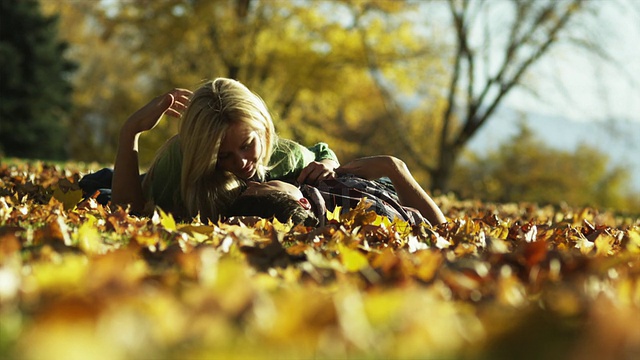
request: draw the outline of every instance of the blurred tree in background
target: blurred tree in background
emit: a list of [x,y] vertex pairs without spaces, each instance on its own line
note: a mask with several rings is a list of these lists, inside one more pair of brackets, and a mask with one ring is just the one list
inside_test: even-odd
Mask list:
[[640,207],[640,199],[638,195],[630,196],[631,191],[627,188],[629,171],[620,166],[610,166],[608,157],[592,147],[582,144],[574,151],[559,150],[545,144],[541,139],[537,138],[529,127],[521,122],[519,132],[509,141],[502,144],[495,150],[484,156],[471,155],[457,166],[451,187],[462,198],[469,199],[473,198],[496,202],[518,202],[523,201],[544,204],[558,204],[565,203],[571,206],[592,206],[637,212]]
[[[82,65],[72,79],[76,88],[69,145],[73,157],[79,160],[113,162],[119,129],[127,117],[151,98],[174,87],[197,88],[203,81],[221,76],[238,79],[264,98],[274,116],[279,135],[310,145],[318,141],[328,142],[344,162],[354,157],[386,153],[402,158],[424,187],[447,192],[451,187],[453,169],[469,140],[488,122],[513,90],[536,82],[533,70],[540,59],[578,51],[595,58],[608,59],[608,55],[590,34],[600,28],[590,26],[602,2],[573,0],[549,1],[418,1],[358,0],[324,1],[203,0],[41,1],[47,14],[59,14],[62,19],[61,35],[72,45],[70,55]],[[168,119],[141,138],[141,165],[147,165],[160,145],[177,131],[178,122]]]
[[[153,53],[137,53],[130,48],[137,37],[138,30],[132,27],[116,29],[110,26],[110,10],[100,1],[41,1],[43,9],[46,13],[58,14],[62,20],[60,34],[71,44],[69,56],[81,65],[72,78],[75,90],[73,96],[73,109],[69,131],[69,140],[70,156],[76,160],[112,163],[117,145],[117,135],[122,124],[128,116],[164,89],[152,89],[148,82],[155,77],[151,69],[146,69],[140,59],[146,57],[153,57]],[[149,150],[147,156],[152,157],[154,150]]]
[[[437,55],[442,50],[436,41],[427,41],[416,33],[413,24],[405,19],[417,5],[405,2],[371,1],[316,2],[311,6],[304,2],[240,0],[228,1],[165,0],[156,2],[140,1],[106,3],[94,2],[43,2],[49,11],[59,13],[66,19],[66,33],[84,67],[74,79],[80,90],[73,99],[78,108],[73,117],[79,126],[71,130],[91,136],[72,136],[73,154],[81,160],[112,161],[115,151],[117,134],[126,117],[151,98],[173,87],[195,88],[204,80],[220,76],[238,79],[264,98],[276,120],[276,128],[281,135],[309,145],[318,141],[328,141],[342,159],[384,152],[403,157],[403,142],[398,138],[410,136],[422,145],[425,155],[429,157],[432,129],[435,125],[430,121],[412,121],[444,108],[438,89],[445,85],[444,63]],[[376,53],[385,60],[384,76],[393,81],[398,93],[413,94],[412,115],[408,112],[401,118],[392,118],[384,111],[385,100],[372,78],[368,61],[371,43],[375,44]],[[140,139],[142,163],[147,165],[159,145],[177,131],[177,122],[166,121]],[[426,84],[420,76],[429,73],[431,80]],[[368,47],[362,42],[365,35],[371,39]],[[414,129],[409,135],[399,130],[406,128]],[[431,95],[415,97],[415,91]]]
[[[540,60],[549,57],[558,49],[574,52],[580,52],[590,59],[612,59],[599,42],[593,40],[593,34],[585,25],[593,22],[602,3],[595,1],[571,0],[486,1],[476,0],[425,1],[427,9],[449,19],[449,24],[440,23],[444,40],[450,46],[441,54],[447,67],[446,85],[440,88],[441,96],[445,98],[443,111],[427,116],[423,116],[421,121],[435,122],[436,141],[430,144],[432,156],[426,157],[422,148],[409,137],[402,138],[407,161],[416,163],[420,169],[429,173],[432,190],[449,191],[454,167],[466,145],[479,129],[491,119],[507,97],[515,88],[528,86],[527,77]],[[381,91],[387,93],[386,100],[390,105],[385,108],[395,118],[403,117],[403,109],[385,81],[375,78]],[[377,56],[371,55],[368,61],[373,72],[383,68]],[[369,49],[376,49],[375,44],[371,44]],[[405,132],[411,132],[409,128],[401,129]]]
[[76,65],[65,58],[67,43],[58,39],[58,16],[43,16],[38,0],[15,1],[11,0],[0,0],[0,155],[28,158],[55,159],[65,159],[67,155],[67,139],[68,113],[71,107],[71,95],[72,89],[69,78]]

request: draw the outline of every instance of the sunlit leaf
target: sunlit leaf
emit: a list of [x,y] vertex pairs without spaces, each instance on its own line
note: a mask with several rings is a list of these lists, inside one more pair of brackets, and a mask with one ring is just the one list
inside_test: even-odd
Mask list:
[[627,234],[628,238],[627,247],[627,249],[629,252],[637,254],[640,253],[640,230],[629,230]]
[[499,224],[496,227],[492,228],[489,234],[495,238],[504,240],[508,237],[509,231],[509,225],[504,222]]
[[93,216],[89,215],[87,220],[78,228],[76,235],[79,246],[85,253],[90,254],[99,254],[105,252],[105,247],[101,241],[101,237],[96,226],[97,219]]
[[327,211],[326,214],[327,220],[332,221],[332,220],[339,221],[340,221],[340,216],[341,210],[342,210],[340,206],[336,206],[333,211]]
[[293,226],[291,222],[286,223],[282,223],[276,218],[275,217],[272,221],[273,227],[275,231],[282,233],[287,233],[291,230],[292,226]]
[[164,212],[161,208],[158,208],[158,209],[160,216],[160,223],[166,230],[171,231],[175,231],[177,228],[176,223],[174,219],[172,214]]
[[178,227],[178,230],[186,233],[192,237],[196,242],[201,243],[211,238],[216,227],[204,225],[195,225],[185,224]]
[[74,208],[82,199],[82,190],[70,190],[64,191],[57,185],[54,189],[52,196],[62,203],[64,207],[64,209],[69,210]]
[[392,224],[389,218],[385,216],[381,216],[379,215],[375,217],[377,218],[370,224],[377,226],[383,226],[386,228],[390,228]]
[[42,262],[34,264],[31,275],[26,280],[29,287],[33,286],[32,290],[43,291],[52,291],[62,293],[68,291],[70,292],[79,290],[84,284],[89,264],[87,258],[81,255],[73,255],[67,254],[60,259],[59,263],[54,263]]
[[342,263],[347,271],[352,272],[359,271],[369,266],[369,262],[366,256],[357,250],[351,249],[339,243],[338,249]]
[[592,252],[593,248],[594,249],[595,245],[594,243],[582,237],[581,237],[577,239],[575,247],[579,249],[582,254],[587,255]]
[[613,254],[612,250],[615,239],[614,237],[608,234],[604,233],[600,233],[594,242],[595,247],[597,256],[607,256]]
[[441,253],[427,250],[428,251],[419,251],[416,255],[419,262],[416,266],[416,276],[423,281],[431,281],[434,277],[437,271],[441,265],[443,260]]
[[[0,347],[10,358],[93,357],[98,350],[103,358],[153,357],[216,358],[446,358],[469,357],[490,358],[514,337],[524,352],[543,355],[539,343],[554,343],[553,352],[574,354],[577,348],[617,349],[620,343],[633,344],[636,307],[640,306],[640,230],[638,221],[610,212],[528,204],[496,204],[437,197],[449,222],[438,226],[412,226],[398,219],[391,220],[368,210],[366,202],[349,211],[335,210],[326,226],[317,228],[284,224],[269,219],[243,217],[226,222],[203,224],[199,218],[177,224],[171,214],[157,211],[150,217],[128,215],[127,210],[85,202],[80,207],[68,208],[47,189],[59,183],[62,190],[73,191],[75,176],[66,169],[42,164],[9,167],[0,162],[0,304],[2,308]],[[600,324],[585,328],[575,324]]]
[[436,234],[435,247],[439,249],[445,249],[451,246],[452,244],[451,242],[438,234]]

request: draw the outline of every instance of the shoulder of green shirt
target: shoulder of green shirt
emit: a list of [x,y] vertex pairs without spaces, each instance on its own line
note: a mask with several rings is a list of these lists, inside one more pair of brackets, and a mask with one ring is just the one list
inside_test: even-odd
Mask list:
[[323,142],[319,142],[311,147],[307,148],[315,154],[315,160],[318,161],[328,159],[333,160],[337,162],[338,160],[336,154],[331,150],[327,144]]
[[288,139],[279,139],[274,152],[282,152],[286,153],[299,152],[309,157],[307,151],[313,154],[313,161],[318,161],[328,159],[338,161],[336,154],[329,148],[328,144],[323,142],[319,142],[312,146],[306,147],[292,140]]

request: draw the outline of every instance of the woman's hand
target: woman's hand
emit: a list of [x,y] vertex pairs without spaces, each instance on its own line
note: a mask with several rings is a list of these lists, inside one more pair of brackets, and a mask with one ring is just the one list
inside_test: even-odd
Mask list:
[[179,118],[183,110],[188,106],[190,97],[192,94],[191,90],[176,88],[151,100],[150,102],[130,116],[123,127],[123,130],[130,134],[138,134],[153,129],[158,123],[163,114],[170,116]]
[[335,161],[327,159],[324,160],[312,162],[305,167],[301,172],[296,181],[300,184],[304,184],[317,185],[320,181],[331,178],[335,177],[334,169],[339,165]]

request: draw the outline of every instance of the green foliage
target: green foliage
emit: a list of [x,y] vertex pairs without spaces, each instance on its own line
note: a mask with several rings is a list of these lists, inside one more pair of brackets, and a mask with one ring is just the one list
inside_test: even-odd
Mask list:
[[0,153],[10,156],[51,159],[64,159],[68,156],[65,146],[68,140],[67,124],[67,115],[71,106],[71,88],[69,77],[76,66],[64,57],[68,44],[58,39],[58,19],[54,16],[43,16],[40,10],[39,2],[35,0],[16,1],[10,0],[0,0],[0,79]]
[[566,203],[573,206],[595,206],[630,211],[640,209],[639,199],[634,198],[627,187],[629,175],[628,170],[620,166],[610,166],[608,157],[592,147],[582,144],[573,152],[555,149],[536,137],[526,124],[521,123],[519,133],[509,141],[502,144],[495,150],[483,157],[473,157],[459,166],[455,177],[453,189],[464,198],[479,198],[487,201],[510,202],[518,202],[527,201],[535,203],[554,204]]

